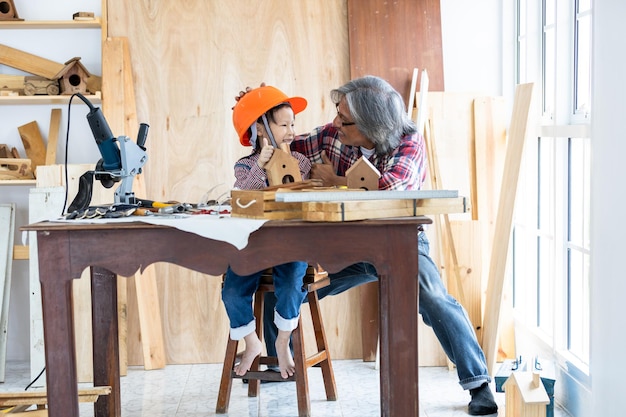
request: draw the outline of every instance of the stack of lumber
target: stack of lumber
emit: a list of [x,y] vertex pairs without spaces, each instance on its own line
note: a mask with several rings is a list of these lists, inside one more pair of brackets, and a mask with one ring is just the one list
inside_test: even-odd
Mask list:
[[258,190],[233,190],[231,194],[232,200],[232,216],[277,220],[298,219],[308,221],[336,222],[385,218],[430,215],[444,213],[463,213],[468,210],[465,197],[459,197],[456,191],[439,190],[435,192],[431,191],[366,191],[316,187],[302,190],[284,189]]

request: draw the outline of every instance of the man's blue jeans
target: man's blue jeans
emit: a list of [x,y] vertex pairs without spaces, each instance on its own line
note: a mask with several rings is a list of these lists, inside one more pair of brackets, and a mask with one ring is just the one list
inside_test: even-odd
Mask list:
[[[303,280],[308,264],[304,262],[291,262],[272,267],[274,285],[276,296],[272,292],[272,308],[269,313],[264,316],[272,323],[275,329],[276,324],[283,330],[287,331],[292,330],[297,326],[301,305],[306,296],[307,292],[303,284]],[[255,319],[252,306],[253,296],[258,287],[262,271],[246,276],[238,276],[229,267],[224,278],[222,297],[230,322],[231,338],[238,340],[255,330]]]
[[[419,294],[419,312],[422,316],[425,323],[432,328],[446,354],[456,366],[460,385],[466,390],[476,388],[492,380],[488,374],[484,353],[477,341],[473,327],[464,308],[449,294],[443,284],[436,266],[429,255],[429,242],[424,232],[420,232],[418,236]],[[340,293],[350,288],[379,279],[375,269],[371,264],[363,263],[358,263],[330,276],[331,282],[328,286],[318,290],[319,298]],[[270,320],[264,319],[264,331],[267,350],[270,356],[275,355],[274,343],[277,332]],[[265,299],[265,311],[272,311],[275,300],[273,294],[267,293]]]

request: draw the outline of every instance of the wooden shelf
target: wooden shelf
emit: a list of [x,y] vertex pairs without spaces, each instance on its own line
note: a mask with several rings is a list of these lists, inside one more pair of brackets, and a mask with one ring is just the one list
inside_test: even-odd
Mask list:
[[16,180],[0,180],[0,186],[30,186],[35,186],[36,184],[36,179],[23,180],[19,180],[15,179]]
[[66,20],[68,21],[56,21],[36,20],[26,21],[28,20],[20,21],[0,21],[0,29],[58,29],[67,28],[71,29],[82,28],[101,28],[101,21],[99,17],[97,17],[92,20],[84,21]]
[[[57,95],[57,96],[41,95],[27,96],[0,96],[0,104],[6,105],[37,104],[68,104],[71,95]],[[97,92],[92,95],[85,95],[85,97],[95,104],[101,103],[101,92]],[[76,103],[85,104],[80,98],[76,97],[71,103]]]

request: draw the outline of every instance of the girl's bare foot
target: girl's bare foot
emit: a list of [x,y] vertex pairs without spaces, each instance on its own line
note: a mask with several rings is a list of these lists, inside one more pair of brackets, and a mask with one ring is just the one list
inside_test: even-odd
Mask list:
[[248,335],[244,337],[246,347],[242,355],[241,359],[239,363],[235,365],[234,370],[236,375],[240,376],[244,376],[250,369],[251,365],[256,357],[261,354],[262,350],[262,344],[255,332],[253,332]]
[[285,379],[289,377],[294,375],[295,371],[295,365],[289,346],[291,331],[285,331],[279,330],[279,332],[275,344],[279,364],[279,368],[281,375],[281,377]]

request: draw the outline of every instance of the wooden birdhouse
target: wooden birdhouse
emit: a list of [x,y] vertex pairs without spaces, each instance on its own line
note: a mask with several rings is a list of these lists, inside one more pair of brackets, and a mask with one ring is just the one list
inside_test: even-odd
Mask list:
[[287,151],[280,149],[275,149],[273,155],[266,165],[265,168],[267,174],[269,185],[272,186],[302,181],[302,177],[300,172],[298,160],[291,155],[287,146]]
[[369,160],[363,156],[346,171],[347,185],[349,189],[378,190],[378,182],[381,175],[377,168],[373,166]]
[[14,4],[13,0],[0,0],[0,21],[10,21],[12,20],[21,21],[24,19],[19,18],[17,11]]
[[75,57],[66,62],[64,68],[58,73],[56,75],[55,79],[58,79],[61,92],[64,95],[70,95],[76,93],[84,94],[87,90],[87,80],[90,76],[90,74],[80,61],[80,57]]
[[547,410],[547,406],[550,402],[549,396],[541,380],[539,373],[533,372],[513,372],[504,384],[505,394],[505,417],[546,417]]

